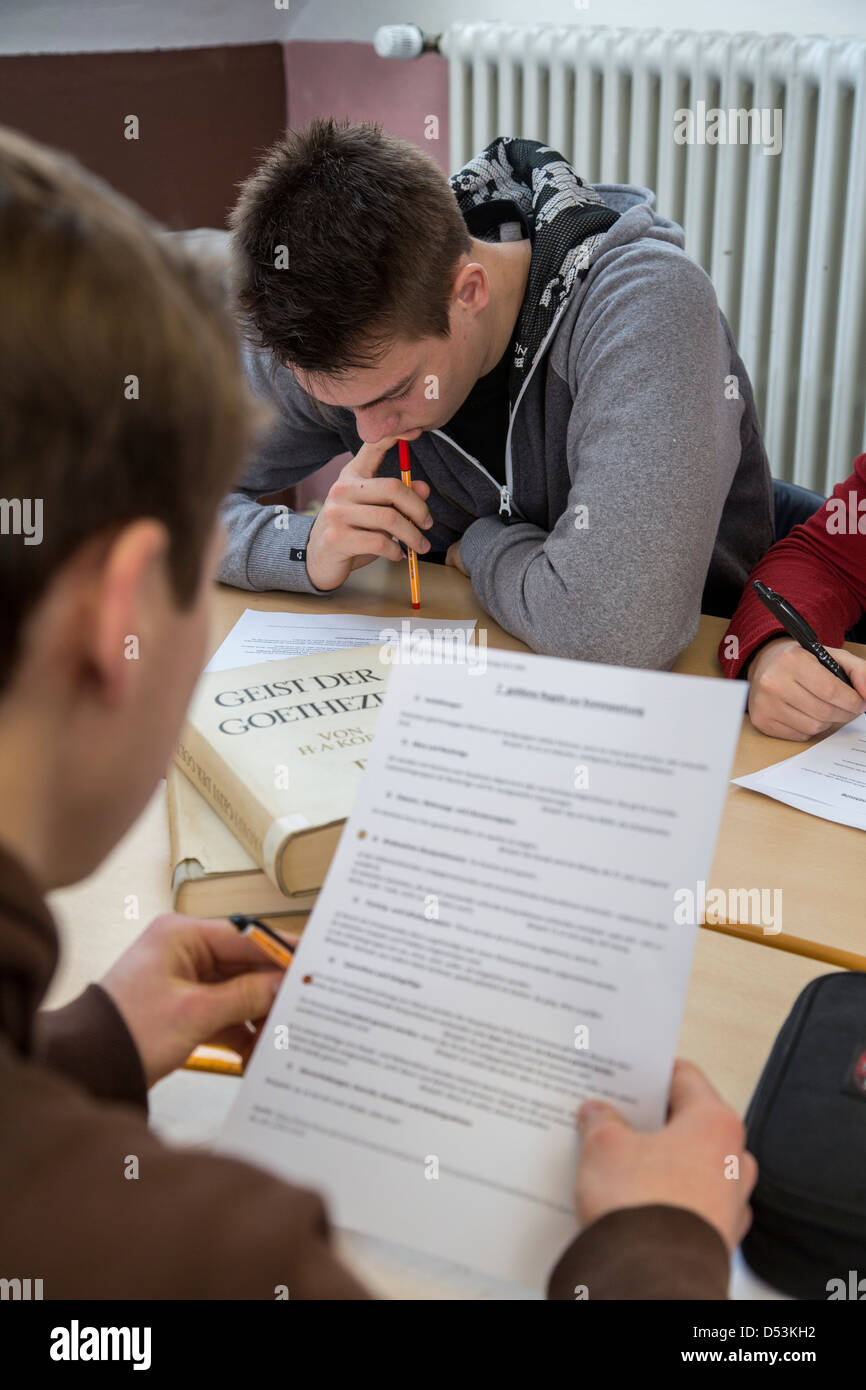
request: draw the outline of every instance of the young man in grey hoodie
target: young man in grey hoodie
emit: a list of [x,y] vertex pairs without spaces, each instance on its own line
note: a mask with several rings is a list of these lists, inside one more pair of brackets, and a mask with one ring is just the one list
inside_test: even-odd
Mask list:
[[[653,212],[650,190],[626,185],[587,185],[557,152],[533,141],[499,138],[448,181],[422,151],[371,126],[322,120],[279,140],[244,187],[233,220],[237,296],[250,340],[246,362],[253,386],[276,405],[276,420],[223,509],[229,540],[220,578],[239,587],[331,592],[356,568],[380,556],[399,561],[407,547],[463,570],[485,609],[509,632],[545,654],[635,666],[668,668],[696,633],[700,611],[731,612],[752,567],[773,541],[771,483],[750,383],[707,274],[685,255],[681,228]],[[298,482],[347,450],[352,454],[316,519],[256,500]],[[413,490],[400,483],[397,438],[411,440]]]

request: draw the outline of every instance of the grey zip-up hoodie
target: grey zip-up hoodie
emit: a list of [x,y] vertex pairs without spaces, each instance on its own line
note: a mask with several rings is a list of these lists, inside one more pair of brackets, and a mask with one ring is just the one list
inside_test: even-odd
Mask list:
[[[434,527],[426,533],[435,552],[461,538],[461,556],[481,604],[501,626],[540,653],[633,666],[668,668],[696,633],[700,611],[731,612],[752,568],[773,541],[771,480],[748,377],[707,274],[685,255],[682,228],[654,213],[652,191],[632,185],[585,185],[561,157],[534,142],[499,140],[450,180],[470,231],[477,236],[513,235],[516,220],[533,239],[530,279],[518,327],[530,323],[528,343],[519,331],[512,370],[504,487],[448,436],[447,425],[412,441],[413,478],[428,481]],[[240,588],[316,591],[306,571],[305,548],[313,519],[255,499],[298,482],[346,450],[355,453],[361,446],[352,411],[312,404],[289,370],[249,346],[246,364],[252,387],[274,404],[279,416],[223,509],[229,540],[219,577]],[[561,226],[543,210],[555,182],[555,205],[597,203],[613,224],[589,236],[563,255]],[[510,146],[544,166],[544,177],[521,181],[508,158]],[[378,476],[400,476],[396,447],[385,456]]]

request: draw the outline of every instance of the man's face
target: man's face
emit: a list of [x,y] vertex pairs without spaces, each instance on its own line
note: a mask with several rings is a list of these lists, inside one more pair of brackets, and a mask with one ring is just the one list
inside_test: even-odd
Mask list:
[[450,336],[395,340],[375,366],[354,371],[338,377],[294,371],[301,388],[323,404],[351,409],[355,415],[357,431],[364,443],[373,443],[391,435],[413,440],[423,432],[443,427],[468,397],[480,373],[484,344],[475,318],[452,312]]

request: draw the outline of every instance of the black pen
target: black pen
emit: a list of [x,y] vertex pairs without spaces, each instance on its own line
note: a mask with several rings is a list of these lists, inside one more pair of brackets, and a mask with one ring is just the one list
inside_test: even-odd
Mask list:
[[833,675],[851,688],[856,689],[844,670],[820,642],[817,635],[806,621],[789,602],[778,593],[759,581],[753,581],[753,588],[761,600],[791,638],[798,642],[801,647],[809,652]]

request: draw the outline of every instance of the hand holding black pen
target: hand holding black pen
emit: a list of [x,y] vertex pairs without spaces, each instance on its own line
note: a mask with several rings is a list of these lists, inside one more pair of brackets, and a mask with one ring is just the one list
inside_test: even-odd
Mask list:
[[810,652],[830,673],[853,689],[854,685],[844,670],[821,643],[816,633],[797,610],[781,595],[761,582],[756,580],[752,586],[758,596],[791,638],[798,642],[803,649]]
[[866,712],[866,661],[842,648],[827,650],[809,624],[788,600],[759,581],[753,581],[753,589],[785,634],[773,637],[754,653],[748,665],[750,689],[748,709],[752,722],[758,730],[773,737],[804,741]]

